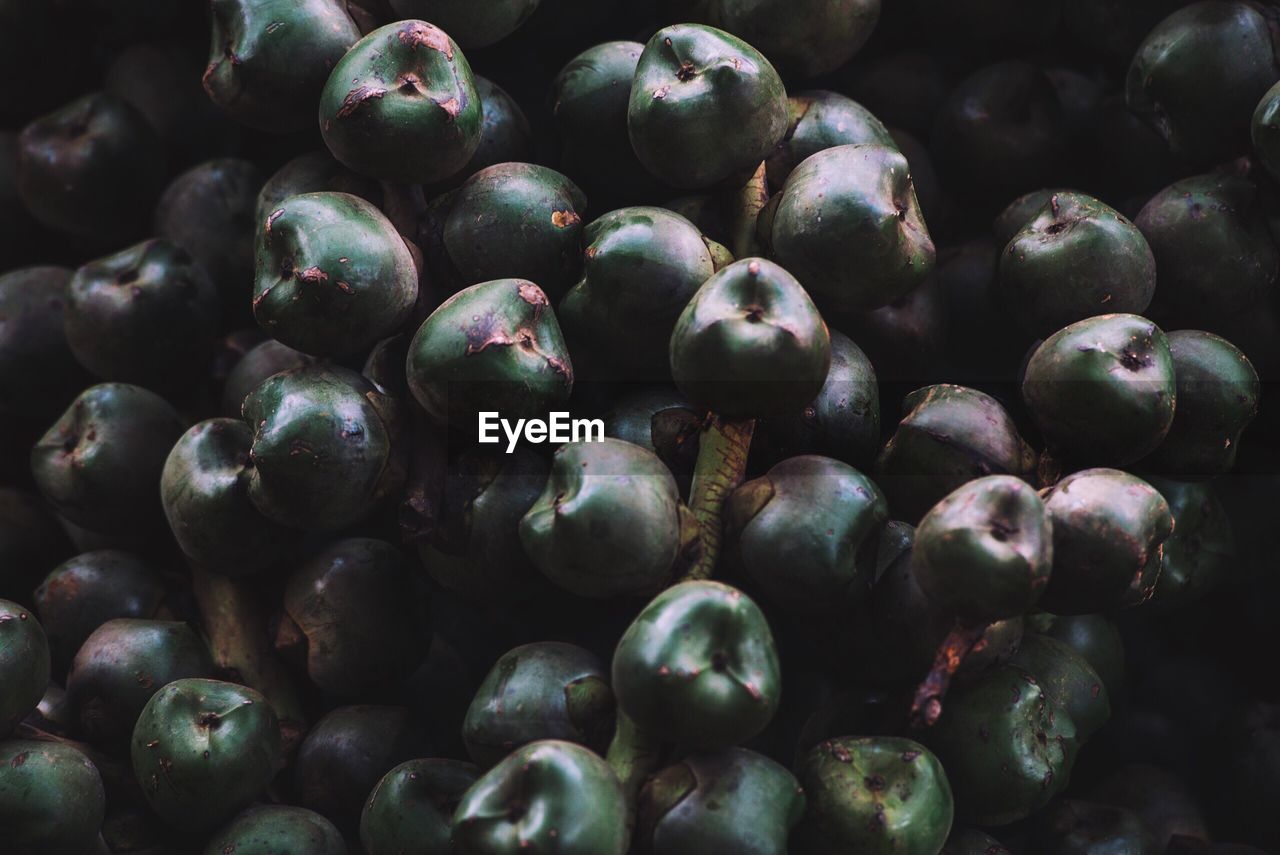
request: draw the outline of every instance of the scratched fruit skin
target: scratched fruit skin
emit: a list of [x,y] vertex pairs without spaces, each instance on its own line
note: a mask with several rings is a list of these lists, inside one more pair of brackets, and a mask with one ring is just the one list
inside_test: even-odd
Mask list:
[[328,819],[317,813],[301,808],[284,805],[262,805],[247,809],[211,837],[204,850],[204,855],[309,855],[348,855],[349,850],[340,832]]
[[432,758],[406,761],[388,772],[376,785],[366,801],[360,821],[360,840],[368,855],[401,855],[406,852],[417,852],[421,855],[451,855],[451,824],[455,806],[480,776],[480,769],[472,764],[454,760]]
[[740,744],[755,736],[768,724],[779,706],[782,685],[779,658],[770,626],[757,605],[741,591],[716,581],[681,582],[658,595],[640,613],[619,640],[612,663],[612,683],[619,707],[641,730],[692,749],[715,749]]
[[36,708],[49,685],[51,661],[49,644],[43,629],[32,612],[16,603],[0,598],[0,701],[0,739],[8,736],[27,714]]
[[105,791],[98,769],[84,754],[65,743],[15,739],[0,743],[0,825],[4,830],[5,855],[81,855],[94,850],[105,815]]
[[382,26],[360,39],[334,67],[319,100],[320,128],[324,141],[337,160],[363,176],[403,183],[430,183],[448,178],[467,165],[480,143],[483,114],[472,71],[463,53],[444,30],[423,20],[405,20]]
[[1110,696],[1100,676],[1082,655],[1064,643],[1050,637],[1036,633],[1027,633],[1011,662],[1033,675],[1048,698],[1071,717],[1076,726],[1078,739],[1082,744],[1106,723],[1110,716]]
[[546,416],[548,410],[566,402],[573,387],[573,370],[557,319],[543,290],[531,282],[519,279],[500,279],[472,285],[449,298],[425,320],[412,339],[406,362],[407,379],[412,395],[436,424],[464,431],[475,430],[479,411],[495,411],[507,420]]
[[285,199],[258,226],[255,243],[256,266],[253,311],[258,324],[277,341],[311,356],[347,355],[368,350],[375,342],[396,332],[406,322],[418,297],[418,272],[405,241],[382,212],[364,199],[344,193],[316,192]]
[[276,773],[280,759],[280,734],[277,716],[265,697],[251,688],[217,680],[188,678],[169,683],[152,696],[142,711],[132,734],[131,751],[132,768],[148,804],[165,822],[178,829],[207,831],[221,824],[259,796]]

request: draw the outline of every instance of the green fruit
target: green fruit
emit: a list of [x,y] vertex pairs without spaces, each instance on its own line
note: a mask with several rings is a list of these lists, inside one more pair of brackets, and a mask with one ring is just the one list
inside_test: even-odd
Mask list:
[[212,836],[204,851],[204,855],[223,855],[234,852],[238,855],[348,855],[347,845],[338,829],[327,818],[306,809],[282,805],[263,805],[247,809]]
[[283,525],[310,530],[337,530],[368,516],[385,497],[394,493],[403,482],[404,470],[399,403],[379,393],[366,379],[346,369],[316,364],[273,375],[250,394],[243,403],[243,418],[254,430],[248,491],[251,502],[267,517]]
[[360,38],[360,30],[340,0],[211,0],[212,28],[208,67],[203,74],[204,87],[210,98],[239,122],[270,132],[295,132],[314,125],[316,105],[333,67]]
[[1082,614],[1107,611],[1141,604],[1152,596],[1160,574],[1163,546],[1175,526],[1167,501],[1151,486],[1135,476],[1113,469],[1090,469],[1071,474],[1046,491],[1044,498],[1053,527],[1053,573],[1039,605],[1056,614]]
[[461,170],[472,158],[480,142],[482,110],[472,71],[465,57],[445,31],[423,20],[402,20],[379,28],[360,39],[335,65],[320,97],[320,126],[325,143],[336,159],[362,176],[403,183],[428,183],[446,179]]
[[515,749],[538,740],[553,739],[577,743],[603,754],[614,731],[614,699],[603,664],[589,651],[573,645],[556,642],[525,644],[502,655],[490,670],[474,696],[461,728],[469,757],[483,768],[494,766]]
[[360,822],[360,840],[368,855],[400,855],[410,851],[428,855],[449,855],[452,817],[459,801],[480,775],[479,769],[468,763],[443,759],[410,760],[389,771],[377,784],[367,800]]
[[740,855],[778,855],[787,851],[788,836],[805,811],[806,797],[795,776],[784,767],[758,753],[740,748],[730,748],[712,753],[693,754],[651,776],[640,793],[635,848],[640,855],[692,855],[709,852],[731,852]]
[[540,0],[496,0],[478,5],[468,0],[389,0],[392,8],[399,17],[417,17],[432,21],[455,36],[464,47],[485,47],[501,40],[517,30],[538,7]]
[[675,477],[683,495],[687,495],[696,464],[703,416],[673,388],[661,386],[636,389],[621,396],[604,418],[606,435],[654,451]]
[[270,376],[309,364],[312,358],[271,338],[249,349],[237,362],[227,376],[223,386],[222,411],[226,416],[239,417],[245,397]]
[[1035,336],[1047,336],[1068,324],[1105,312],[1141,313],[1147,309],[1156,287],[1156,262],[1142,233],[1127,219],[1104,203],[1083,194],[1065,192],[1052,194],[1045,205],[1032,215],[1011,238],[1000,257],[998,295],[1024,329]]
[[547,411],[567,400],[573,385],[573,371],[557,319],[543,290],[531,282],[518,279],[500,279],[476,284],[450,297],[425,320],[412,339],[405,368],[413,396],[435,423],[465,432],[478,425],[478,413],[493,410],[509,421],[546,415]]
[[50,678],[50,646],[43,629],[33,614],[23,607],[8,600],[0,600],[0,689],[0,738],[7,737],[23,719],[38,706],[49,684]]
[[1045,340],[1029,358],[1022,383],[1022,397],[1052,451],[1071,459],[1103,465],[1125,465],[1143,457],[1159,446],[1173,423],[1176,394],[1174,367],[1167,338],[1155,323],[1133,314],[1108,314],[1073,323]]
[[671,371],[679,390],[694,404],[729,418],[784,415],[801,411],[822,390],[831,362],[830,336],[825,323],[800,283],[780,266],[764,259],[739,260],[709,278],[685,307],[672,334],[669,351]]
[[855,56],[871,35],[880,17],[881,0],[801,0],[797,3],[780,0],[705,0],[698,19],[722,28],[755,46],[775,63],[783,73],[809,78],[835,71]]
[[1077,749],[1076,729],[1069,715],[1055,706],[1030,674],[1013,666],[1005,666],[989,672],[970,684],[954,687],[946,699],[942,716],[927,735],[927,742],[941,760],[955,793],[957,819],[985,826],[1005,825],[1023,818],[1045,805],[1066,786]]
[[658,207],[634,207],[615,210],[588,225],[584,232],[584,268],[582,280],[566,294],[556,311],[567,338],[616,355],[622,365],[651,380],[662,380],[668,369],[668,349],[672,331],[687,303],[716,269],[706,238],[687,219]]
[[888,855],[893,852],[908,855],[936,855],[943,845],[951,828],[954,811],[951,786],[943,766],[929,750],[912,740],[892,737],[842,738],[821,742],[803,758],[798,774],[808,800],[808,811],[797,832],[801,844],[795,851],[808,855]]
[[1239,566],[1239,557],[1231,521],[1214,484],[1178,482],[1152,478],[1150,482],[1167,501],[1175,523],[1173,532],[1163,545],[1163,555],[1160,573],[1152,600],[1163,606],[1182,607],[1201,599],[1234,576]]
[[44,576],[48,567],[55,565],[70,552],[70,543],[54,517],[35,494],[12,488],[0,487],[0,599],[7,599],[29,606],[34,604],[34,591]]
[[165,400],[141,387],[120,383],[94,385],[80,394],[31,451],[31,467],[37,488],[57,513],[79,526],[98,532],[139,534],[154,527],[161,519],[158,484],[168,451],[185,429],[181,417]]
[[454,848],[459,855],[516,855],[523,852],[543,851],[569,855],[623,855],[627,849],[626,807],[622,791],[610,767],[598,755],[574,743],[546,740],[523,746],[485,774],[463,796],[454,816],[452,827]]
[[1047,855],[1095,855],[1106,852],[1123,853],[1127,855],[1160,855],[1164,849],[1145,826],[1137,814],[1124,808],[1072,799],[1063,799],[1046,810],[1037,820],[1033,838],[1035,851]]
[[23,268],[0,275],[0,413],[9,418],[22,413],[52,418],[74,395],[79,387],[82,372],[70,350],[64,330],[65,305],[72,272],[64,268],[44,266]]
[[725,501],[724,519],[726,551],[770,601],[794,613],[844,612],[866,598],[875,579],[877,541],[889,514],[886,503],[876,484],[851,466],[826,457],[803,456],[787,459],[771,468],[767,474],[738,486]]
[[1010,855],[1010,851],[993,838],[979,831],[968,829],[955,829],[951,834],[939,855]]
[[1254,3],[1210,0],[1191,4],[1170,15],[1150,30],[1131,61],[1126,81],[1126,96],[1129,109],[1155,127],[1173,151],[1199,163],[1212,164],[1247,152],[1251,111],[1280,74],[1269,15]]
[[1179,479],[1196,480],[1224,474],[1233,469],[1242,433],[1257,414],[1261,389],[1258,374],[1246,356],[1230,342],[1211,333],[1195,330],[1181,330],[1167,334],[1177,390],[1177,404],[1172,425],[1164,440],[1143,464],[1153,472]]
[[628,112],[628,130],[637,157],[653,175],[676,188],[703,189],[756,168],[785,136],[788,112],[785,89],[775,69],[759,51],[737,37],[716,28],[694,24],[681,24],[661,29],[650,38],[640,58],[633,81]]
[[770,627],[759,607],[739,590],[717,582],[695,581],[677,584],[657,596],[642,610],[619,640],[612,663],[612,684],[620,710],[642,730],[692,749],[710,750],[739,744],[755,736],[769,723],[778,707],[781,689],[779,659]]
[[655,453],[619,440],[605,439],[598,442],[577,441],[564,444],[555,453],[550,476],[542,493],[520,522],[520,538],[525,550],[536,566],[557,586],[583,597],[649,596],[671,579],[685,544],[685,519],[675,478]]
[[133,769],[148,804],[168,824],[184,830],[207,831],[223,823],[261,794],[278,769],[281,733],[275,712],[263,696],[249,687],[208,679],[180,679],[161,688],[144,706],[133,732],[131,754]]
[[531,161],[533,156],[533,134],[527,117],[517,102],[502,88],[486,78],[476,75],[474,79],[476,91],[481,103],[482,113],[478,145],[471,159],[458,175],[465,179],[490,166],[500,163]]
[[1035,677],[1046,697],[1071,718],[1077,729],[1077,739],[1082,744],[1105,724],[1110,716],[1110,699],[1105,683],[1085,658],[1068,645],[1044,635],[1031,633],[1025,636],[1012,662]]
[[1123,642],[1118,628],[1114,621],[1102,615],[1051,615],[1042,613],[1029,619],[1035,626],[1035,630],[1067,645],[1079,654],[1100,677],[1110,697],[1119,697],[1123,688],[1125,668],[1125,655]]
[[786,134],[766,162],[769,187],[776,192],[783,188],[787,179],[799,164],[814,154],[837,146],[873,144],[896,148],[896,143],[886,126],[868,110],[853,100],[837,93],[824,90],[799,91],[789,97],[789,126]]
[[366,350],[380,339],[395,333],[408,319],[418,295],[418,272],[404,240],[379,210],[356,196],[339,193],[312,193],[287,199],[260,224],[256,245],[256,277],[253,310],[258,323],[277,340],[302,352],[318,356],[349,354]]
[[893,146],[872,144],[838,146],[817,152],[794,169],[780,193],[770,201],[759,223],[762,240],[769,246],[773,258],[797,277],[819,305],[839,311],[870,310],[891,303],[916,288],[934,268],[935,248],[919,209],[906,158]]
[[67,700],[75,710],[81,733],[89,743],[111,749],[127,746],[135,725],[148,701],[160,688],[180,679],[212,677],[214,669],[208,650],[200,636],[188,624],[153,620],[113,619],[100,626],[91,634],[77,653],[67,678]]
[[930,508],[954,490],[976,478],[1000,474],[1031,478],[1035,469],[1035,454],[1019,434],[1014,422],[998,401],[979,391],[956,385],[933,385],[914,391],[903,400],[904,416],[881,453],[877,463],[877,482],[886,493],[893,515],[906,521],[918,521]]
[[253,216],[254,228],[261,228],[269,216],[289,198],[300,195],[319,192],[343,193],[357,196],[378,207],[383,205],[383,187],[376,181],[356,174],[338,162],[326,151],[318,151],[300,155],[287,162],[262,185],[258,193]]
[[1280,177],[1280,81],[1266,92],[1256,106],[1252,119],[1251,135],[1254,152],[1264,168],[1274,177]]
[[79,751],[65,743],[22,740],[0,741],[0,824],[5,830],[5,849],[12,855],[81,855],[94,850],[105,813],[105,796],[102,780],[95,765]]
[[284,591],[283,610],[276,633],[277,648],[302,664],[311,682],[330,695],[350,696],[373,692],[409,677],[426,656],[431,631],[423,618],[427,603],[419,601],[411,584],[410,569],[404,554],[389,543],[369,538],[349,538],[332,543],[305,561],[289,578]]
[[1036,190],[1024,194],[1008,204],[994,220],[992,230],[995,241],[1001,247],[1005,247],[1029,222],[1038,217],[1046,206],[1056,197],[1065,197],[1082,200],[1091,198],[1066,188],[1053,188]]

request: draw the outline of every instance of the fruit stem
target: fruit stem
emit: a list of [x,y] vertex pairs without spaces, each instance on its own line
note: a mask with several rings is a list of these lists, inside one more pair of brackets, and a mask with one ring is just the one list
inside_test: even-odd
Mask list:
[[606,759],[622,787],[627,810],[628,829],[634,828],[639,794],[644,783],[658,765],[660,745],[659,741],[638,728],[633,721],[618,709],[614,737],[608,749]]
[[728,496],[744,479],[755,423],[753,419],[725,419],[711,413],[704,426],[699,439],[699,450],[690,492],[689,507],[697,520],[702,541],[702,552],[680,581],[711,579],[720,552],[723,536],[723,505]]
[[758,217],[768,200],[766,165],[762,162],[747,182],[738,192],[734,207],[734,215],[730,237],[731,241],[730,249],[736,260],[760,255],[756,234]]
[[958,621],[937,650],[932,668],[916,690],[910,710],[911,727],[921,728],[933,726],[942,714],[942,701],[955,674],[966,657],[975,649],[989,625],[985,623],[971,624]]

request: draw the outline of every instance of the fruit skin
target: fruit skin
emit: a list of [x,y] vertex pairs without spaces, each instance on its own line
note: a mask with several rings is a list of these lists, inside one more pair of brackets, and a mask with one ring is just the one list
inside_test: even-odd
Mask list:
[[743,593],[723,583],[694,581],[680,583],[659,594],[641,611],[617,643],[612,666],[612,684],[619,708],[643,731],[693,749],[711,750],[743,743],[764,729],[777,710],[781,691],[779,658],[770,627],[759,607]]
[[1122,691],[1125,671],[1125,655],[1123,641],[1116,623],[1110,618],[1097,614],[1075,615],[1053,615],[1041,613],[1028,618],[1029,629],[1044,634],[1070,647],[1080,655],[1099,676],[1107,690],[1109,696],[1117,696]]
[[1265,93],[1257,104],[1252,118],[1251,137],[1253,144],[1253,151],[1264,168],[1274,177],[1280,177],[1280,81]]
[[883,145],[843,145],[817,152],[794,169],[781,192],[769,202],[758,223],[761,237],[775,260],[794,274],[819,305],[839,311],[868,311],[890,303],[916,288],[934,268],[936,251],[920,211],[906,158],[894,147]]
[[1163,545],[1162,563],[1152,602],[1163,607],[1181,608],[1198,601],[1214,590],[1232,579],[1239,565],[1239,554],[1231,520],[1214,483],[1190,483],[1151,478],[1150,482],[1168,502],[1175,524],[1173,532]]
[[1054,532],[1044,503],[1029,484],[1010,475],[993,475],[969,481],[945,497],[923,517],[915,535],[916,577],[923,591],[945,611],[973,621],[986,622],[1016,617],[1030,610],[1048,586],[1053,565]]
[[152,620],[113,619],[98,627],[83,644],[76,656],[67,679],[67,701],[76,711],[81,733],[89,743],[111,749],[127,747],[135,725],[147,703],[160,688],[179,679],[213,677],[214,668],[207,647],[196,631],[184,623]]
[[188,678],[171,682],[153,695],[142,711],[133,732],[131,747],[132,766],[148,804],[167,823],[178,829],[207,831],[216,827],[260,795],[277,770],[280,752],[280,727],[270,703],[254,689],[217,680]]
[[675,479],[656,454],[641,447],[607,437],[602,442],[572,441],[557,448],[545,489],[520,522],[520,538],[526,553],[543,574],[558,586],[582,597],[650,596],[670,579],[682,550],[684,516]]
[[1251,112],[1280,73],[1274,53],[1274,40],[1267,12],[1252,3],[1211,0],[1191,4],[1169,15],[1148,33],[1130,63],[1125,85],[1128,108],[1157,129],[1174,152],[1204,165],[1225,160],[1248,151]]
[[1046,337],[1067,325],[1104,312],[1140,313],[1146,310],[1156,289],[1156,262],[1142,233],[1125,217],[1098,200],[1080,193],[1056,192],[1021,227],[1006,246],[1000,258],[998,290],[1009,309],[1029,334]]
[[474,75],[475,88],[482,107],[481,125],[478,145],[471,159],[457,175],[464,179],[492,165],[510,162],[526,162],[532,160],[534,144],[532,129],[525,114],[517,102],[501,87],[484,77]]
[[316,105],[332,69],[360,38],[360,31],[340,0],[212,0],[212,28],[208,66],[203,75],[203,85],[210,98],[239,122],[261,130],[279,133],[297,131],[314,125]]
[[799,282],[779,265],[765,259],[749,258],[732,263],[708,279],[687,304],[672,333],[669,351],[671,373],[682,394],[694,404],[729,418],[785,415],[800,411],[822,390],[831,362],[830,334],[820,314]]
[[54,517],[34,493],[0,486],[0,599],[8,599],[27,606],[34,605],[34,593],[48,567],[56,565],[70,553],[70,543]]
[[0,698],[0,738],[7,737],[26,716],[38,706],[49,684],[51,667],[50,647],[42,627],[30,610],[8,600],[0,600],[0,684],[5,688]]
[[135,108],[116,96],[99,92],[88,94],[25,126],[19,137],[17,189],[29,211],[44,226],[97,244],[119,245],[143,232],[152,206],[164,183],[164,152],[152,128]]
[[37,266],[13,270],[0,276],[0,343],[0,412],[7,418],[23,412],[51,418],[72,398],[80,385],[82,372],[70,350],[64,330],[64,322],[67,290],[73,272],[61,267]]
[[344,193],[357,196],[380,208],[383,203],[383,188],[377,181],[354,173],[336,160],[326,151],[312,151],[289,160],[261,185],[256,199],[253,217],[255,227],[261,228],[269,216],[291,197],[318,192]]
[[867,598],[875,576],[876,547],[881,530],[888,519],[888,507],[877,485],[855,468],[834,459],[806,455],[783,460],[764,475],[738,486],[726,499],[724,515],[726,556],[745,571],[769,600],[792,613],[820,614],[847,610]]
[[578,744],[544,739],[518,749],[484,775],[462,797],[452,822],[453,842],[458,855],[514,855],[525,850],[555,852],[564,855],[623,855],[627,849],[626,807],[621,788],[609,766],[597,755]]
[[1032,674],[1049,700],[1071,717],[1077,731],[1077,738],[1082,744],[1106,723],[1110,715],[1110,699],[1105,683],[1085,658],[1064,643],[1044,635],[1029,633],[1024,638],[1012,660],[1013,664]]
[[1077,461],[1099,465],[1125,465],[1140,459],[1158,447],[1173,424],[1176,395],[1174,367],[1167,338],[1158,326],[1143,317],[1130,314],[1108,314],[1090,318],[1067,326],[1040,344],[1027,363],[1021,389],[1023,399],[1051,450]]
[[167,401],[141,387],[122,383],[106,383],[90,387],[80,394],[31,451],[32,473],[40,493],[59,514],[79,526],[96,532],[141,533],[151,528],[161,519],[157,488],[167,452],[185,428],[180,416]]
[[1156,855],[1164,851],[1136,814],[1124,808],[1072,799],[1063,799],[1046,810],[1037,820],[1033,838],[1036,851],[1051,855],[1084,855],[1101,851],[1122,852],[1128,855]]
[[14,739],[0,743],[0,821],[6,830],[5,850],[13,855],[81,855],[94,849],[105,813],[105,796],[102,780],[95,765],[79,751],[65,743]]
[[349,850],[340,832],[327,818],[306,809],[284,805],[260,805],[245,810],[214,835],[204,849],[204,855],[221,855],[232,851],[238,855],[347,855]]
[[483,768],[492,767],[517,748],[539,739],[554,739],[581,744],[602,755],[614,731],[614,700],[604,665],[596,656],[583,648],[559,642],[537,642],[512,649],[497,660],[477,690],[463,722],[462,735],[470,758]]
[[787,851],[788,835],[805,813],[806,796],[795,776],[783,766],[758,753],[740,748],[728,748],[717,752],[693,754],[653,775],[640,792],[634,848],[639,854],[690,855],[707,852],[732,852],[741,855],[776,855]]
[[249,457],[253,465],[248,486],[249,498],[262,514],[283,525],[308,530],[336,530],[366,517],[384,497],[394,494],[403,481],[404,469],[400,404],[379,392],[366,379],[346,369],[317,363],[271,376],[246,398],[242,417],[255,430]]
[[68,343],[78,362],[102,380],[143,384],[159,388],[178,388],[195,372],[203,368],[213,353],[219,329],[220,313],[218,293],[207,272],[189,253],[167,240],[154,238],[79,267],[68,285],[64,325]]
[[238,418],[245,399],[255,388],[272,375],[309,364],[313,358],[269,338],[253,347],[237,361],[224,382],[222,400],[222,411],[224,415]]
[[786,91],[775,69],[759,51],[735,36],[716,28],[695,24],[679,24],[661,29],[648,40],[635,72],[628,110],[628,129],[634,151],[645,168],[668,185],[684,189],[706,188],[757,167],[783,138],[788,122]]
[[377,784],[367,799],[360,822],[360,840],[368,855],[397,855],[410,850],[427,855],[449,855],[452,817],[458,802],[480,776],[480,769],[469,763],[444,759],[409,760],[389,771]]
[[1229,472],[1234,466],[1241,434],[1257,414],[1261,392],[1258,374],[1246,356],[1235,345],[1212,333],[1196,330],[1179,330],[1167,334],[1177,390],[1177,402],[1172,425],[1164,440],[1142,464],[1150,471],[1182,480],[1208,479]]
[[1035,472],[1035,454],[1019,434],[1015,424],[999,402],[984,393],[963,386],[939,384],[918,389],[905,397],[903,404],[904,416],[882,451],[876,465],[876,480],[885,493],[895,518],[917,522],[936,502],[972,479],[1000,473],[1029,479]]
[[800,855],[877,855],[900,852],[909,855],[934,855],[941,849],[951,828],[954,811],[951,787],[942,764],[927,748],[912,740],[894,737],[843,737],[822,742],[811,750],[800,763],[799,778],[808,799],[808,812],[796,832],[802,844],[795,850]]
[[799,164],[817,152],[843,145],[875,144],[896,148],[893,136],[879,119],[859,103],[841,94],[825,90],[810,90],[791,94],[788,99],[789,125],[786,134],[766,160],[767,176],[770,188],[776,192],[782,189],[787,179]]
[[445,31],[424,20],[403,20],[380,27],[362,38],[336,63],[319,99],[320,126],[325,143],[336,159],[361,175],[403,183],[429,183],[446,179],[467,165],[480,143],[482,109],[473,74],[465,56]]
[[573,387],[573,370],[558,322],[545,292],[532,282],[520,279],[500,279],[476,284],[450,297],[426,319],[411,340],[405,369],[412,395],[436,424],[465,432],[477,428],[479,411],[496,411],[506,420],[546,416],[547,411],[567,400]]
[[1084,614],[1140,605],[1152,596],[1160,573],[1163,545],[1175,527],[1168,503],[1153,487],[1134,475],[1111,469],[1088,469],[1071,474],[1046,491],[1044,498],[1053,526],[1054,554],[1053,573],[1039,605],[1056,614]]
[[687,496],[698,454],[701,414],[671,386],[649,386],[634,389],[620,396],[605,415],[605,435],[640,446],[656,453],[675,477],[683,496]]
[[390,0],[391,7],[399,17],[416,17],[432,21],[453,35],[466,48],[484,47],[498,42],[518,29],[539,6],[540,0],[504,0],[478,5],[466,0]]
[[1069,715],[1055,707],[1030,674],[1013,666],[1003,666],[987,673],[971,684],[954,687],[946,698],[942,717],[924,737],[947,771],[955,795],[957,820],[984,826],[1000,826],[1022,819],[1042,807],[1066,786],[1077,748],[1076,729]]

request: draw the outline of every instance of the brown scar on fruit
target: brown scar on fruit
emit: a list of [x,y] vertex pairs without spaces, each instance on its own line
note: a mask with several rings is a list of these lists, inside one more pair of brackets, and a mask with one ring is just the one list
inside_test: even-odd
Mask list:
[[443,31],[430,25],[412,24],[402,29],[398,34],[400,41],[412,49],[424,46],[445,54],[448,59],[453,60],[453,49],[449,39]]
[[580,216],[570,209],[565,211],[552,211],[551,220],[554,226],[558,228],[566,228],[581,222]]
[[266,220],[265,229],[265,235],[269,238],[272,233],[272,228],[274,224],[279,218],[285,214],[285,210],[283,207],[272,212]]
[[301,282],[311,284],[318,284],[328,281],[329,277],[328,274],[318,267],[314,266],[301,271],[297,275],[297,279]]
[[452,118],[456,118],[461,111],[461,105],[457,98],[452,97],[442,102],[435,102]]
[[382,98],[386,93],[386,89],[365,85],[349,91],[342,104],[336,114],[337,118],[344,118],[349,116],[359,109],[364,103],[370,100]]

